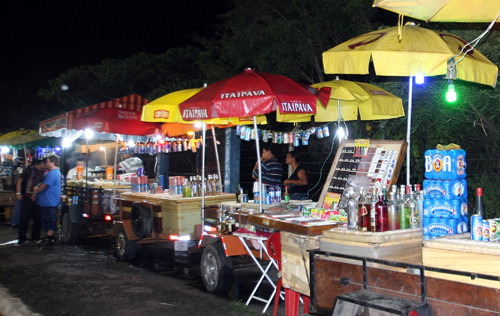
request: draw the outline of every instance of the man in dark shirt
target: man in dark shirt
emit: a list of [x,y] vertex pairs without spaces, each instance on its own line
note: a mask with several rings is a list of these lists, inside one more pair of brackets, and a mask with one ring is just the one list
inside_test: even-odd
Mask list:
[[41,231],[41,212],[40,208],[32,198],[33,191],[36,186],[42,182],[45,174],[45,168],[42,160],[35,159],[29,167],[27,167],[19,178],[16,184],[16,196],[18,200],[22,201],[21,212],[21,219],[19,227],[18,245],[23,245],[26,241],[26,235],[29,225],[29,220],[33,218],[33,222],[31,234],[31,238],[33,242],[37,242],[39,240]]
[[[272,148],[268,145],[264,145],[262,152],[261,164],[262,172],[262,183],[266,185],[280,186],[283,173],[283,168],[281,164],[277,159],[274,154]],[[256,163],[253,172],[252,176],[254,179],[258,179],[258,163]]]

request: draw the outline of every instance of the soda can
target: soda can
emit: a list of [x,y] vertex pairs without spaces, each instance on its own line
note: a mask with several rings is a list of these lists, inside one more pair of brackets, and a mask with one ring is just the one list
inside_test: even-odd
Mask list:
[[481,215],[480,215],[475,214],[471,216],[471,239],[475,241],[481,241],[483,240],[482,227],[483,220]]
[[321,128],[319,128],[316,130],[316,134],[318,139],[322,139],[324,135],[323,134],[323,129]]
[[496,219],[496,228],[497,226],[496,235],[496,239],[498,243],[500,240],[500,218],[496,218],[495,221]]
[[144,174],[144,168],[138,168],[137,171],[137,175],[139,176],[143,176]]
[[324,137],[328,137],[330,136],[329,129],[328,125],[325,125],[323,128],[323,135]]
[[489,220],[483,220],[482,226],[483,236],[482,240],[485,241],[490,241],[490,225]]
[[288,135],[289,143],[293,143],[294,141],[294,134],[293,132],[289,132]]
[[496,219],[489,219],[490,231],[490,241],[492,242],[496,242],[497,240],[497,232],[498,226],[497,228],[497,223]]

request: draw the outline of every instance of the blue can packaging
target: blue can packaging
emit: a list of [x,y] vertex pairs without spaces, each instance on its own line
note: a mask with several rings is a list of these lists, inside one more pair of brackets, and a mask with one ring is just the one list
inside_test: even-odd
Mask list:
[[425,216],[424,215],[422,224],[423,230],[423,235],[425,236],[429,236],[429,238],[431,234],[430,233],[429,226],[431,221],[431,217],[427,216]]
[[483,221],[482,216],[476,214],[471,216],[471,239],[475,241],[482,241],[483,239],[482,227]]
[[485,241],[490,241],[490,224],[489,220],[487,220],[483,219],[482,226],[483,236],[482,240]]
[[449,230],[449,235],[457,234],[457,220],[454,218],[449,218],[447,221],[448,226],[450,227]]

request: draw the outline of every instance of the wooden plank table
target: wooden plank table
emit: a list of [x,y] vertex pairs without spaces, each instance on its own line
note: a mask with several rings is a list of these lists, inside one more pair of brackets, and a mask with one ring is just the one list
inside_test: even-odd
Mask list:
[[336,222],[328,222],[327,224],[313,225],[306,225],[287,221],[280,219],[274,218],[270,216],[263,214],[252,214],[248,216],[248,224],[256,226],[263,227],[280,231],[285,231],[297,234],[304,235],[321,235],[323,231],[331,229],[338,226],[340,224]]

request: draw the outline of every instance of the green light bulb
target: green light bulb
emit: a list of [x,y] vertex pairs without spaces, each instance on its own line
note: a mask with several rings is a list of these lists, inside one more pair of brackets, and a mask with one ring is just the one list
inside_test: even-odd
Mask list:
[[455,88],[453,84],[449,84],[448,89],[448,91],[446,93],[446,100],[447,102],[452,103],[456,101],[457,100],[457,96],[455,90]]

